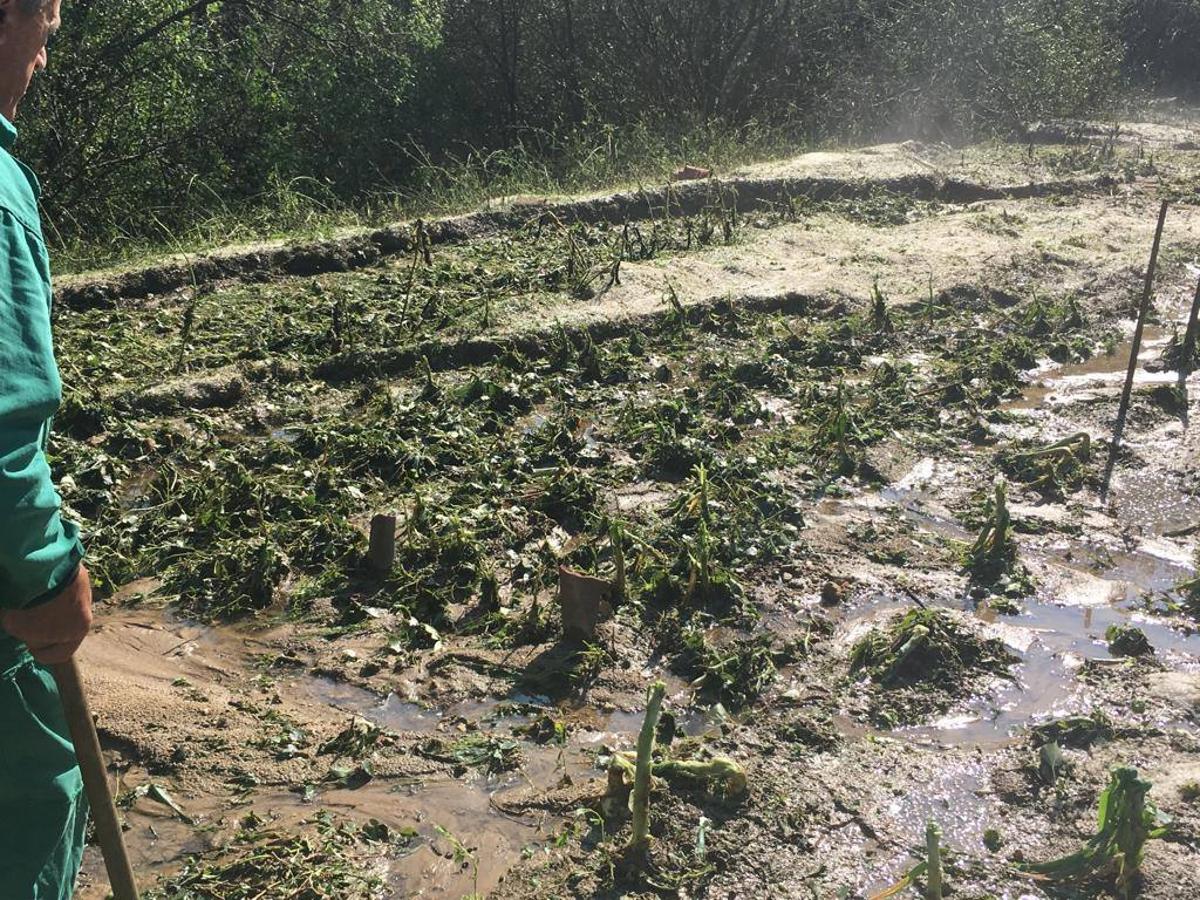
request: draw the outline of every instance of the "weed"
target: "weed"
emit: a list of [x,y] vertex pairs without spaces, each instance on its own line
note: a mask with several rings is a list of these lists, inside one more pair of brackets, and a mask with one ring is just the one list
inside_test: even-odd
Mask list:
[[481,733],[473,733],[449,743],[437,738],[431,738],[419,747],[421,754],[430,759],[454,764],[466,768],[477,768],[490,775],[511,771],[519,768],[522,760],[519,741]]
[[859,421],[848,401],[844,385],[838,384],[827,409],[825,416],[819,423],[813,437],[815,455],[829,464],[836,475],[850,475],[857,471],[861,463],[861,447],[864,442]]
[[367,721],[355,718],[337,735],[319,746],[317,754],[356,759],[360,759],[374,751],[384,737],[384,731]]
[[613,664],[612,654],[600,643],[584,643],[582,648],[576,653],[572,662],[570,673],[571,682],[577,685],[586,685],[592,683],[609,666]]
[[880,288],[877,278],[872,287],[868,321],[870,329],[878,335],[890,335],[894,333],[895,326],[887,299]]
[[469,866],[472,874],[473,890],[471,894],[464,897],[463,900],[482,900],[482,896],[478,891],[479,869],[479,862],[477,852],[466,846],[457,836],[441,825],[437,825],[434,830],[451,844],[453,861],[460,867]]
[[613,587],[614,600],[618,602],[626,598],[627,584],[627,571],[625,551],[625,529],[620,523],[614,522],[610,527],[610,540],[612,551],[614,568]]
[[180,328],[179,345],[173,370],[174,375],[179,375],[184,371],[186,353],[189,347],[195,322],[197,306],[200,296],[198,291],[184,310]]
[[776,677],[776,668],[770,635],[744,639],[736,639],[723,646],[715,647],[707,639],[701,629],[691,628],[684,631],[685,652],[675,665],[694,679],[692,684],[707,695],[734,709],[740,708],[757,699]]
[[585,471],[572,467],[565,467],[554,471],[542,491],[536,498],[536,508],[566,527],[579,529],[596,507],[598,492],[593,478]]
[[216,618],[235,618],[247,612],[266,609],[273,602],[276,590],[286,574],[286,561],[280,550],[271,540],[263,538],[251,543],[236,539],[215,542],[208,553],[184,556],[166,580],[166,587],[179,593],[182,607]]
[[1031,736],[1034,743],[1038,745],[1054,742],[1066,747],[1083,750],[1088,750],[1097,742],[1108,740],[1115,736],[1116,732],[1112,722],[1101,710],[1088,715],[1080,715],[1057,719],[1035,726],[1031,730]]
[[1177,587],[1177,591],[1183,596],[1184,602],[1184,607],[1193,617],[1200,618],[1200,577],[1181,582]]
[[491,775],[513,770],[519,767],[521,760],[519,743],[513,740],[481,735],[473,735],[464,738],[452,745],[449,753],[456,761],[468,766],[483,769]]

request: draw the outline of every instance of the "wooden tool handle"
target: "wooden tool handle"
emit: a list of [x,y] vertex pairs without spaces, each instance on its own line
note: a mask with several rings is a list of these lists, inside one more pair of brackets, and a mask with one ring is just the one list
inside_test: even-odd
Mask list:
[[89,709],[78,667],[74,659],[50,667],[58,686],[66,717],[80,767],[85,789],[103,856],[114,900],[138,900],[138,892],[109,784],[107,771],[95,726]]

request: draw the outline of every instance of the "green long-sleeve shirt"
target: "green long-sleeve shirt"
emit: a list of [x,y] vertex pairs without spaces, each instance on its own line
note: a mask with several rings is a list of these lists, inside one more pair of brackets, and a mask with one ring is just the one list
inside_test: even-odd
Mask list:
[[[61,385],[53,350],[50,316],[52,296],[48,254],[42,233],[38,207],[39,185],[33,173],[10,154],[18,132],[8,120],[0,115],[0,608],[22,608],[53,596],[73,579],[84,554],[76,526],[63,520],[45,452],[50,422],[61,401]],[[0,656],[5,649],[11,639],[0,637]]]

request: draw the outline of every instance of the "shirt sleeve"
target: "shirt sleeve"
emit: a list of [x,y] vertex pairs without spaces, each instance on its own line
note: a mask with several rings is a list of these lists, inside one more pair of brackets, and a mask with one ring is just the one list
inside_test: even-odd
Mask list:
[[52,597],[73,580],[84,552],[75,525],[64,522],[60,514],[61,500],[53,485],[44,447],[50,420],[61,400],[61,384],[54,356],[50,322],[49,279],[43,250],[35,237],[8,212],[0,209],[0,608],[23,608]]

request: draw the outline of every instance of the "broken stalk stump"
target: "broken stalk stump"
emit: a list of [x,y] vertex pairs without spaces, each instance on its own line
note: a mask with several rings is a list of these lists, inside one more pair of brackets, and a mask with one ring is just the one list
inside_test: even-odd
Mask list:
[[368,555],[368,565],[374,571],[380,574],[385,574],[391,571],[394,565],[396,553],[396,516],[388,514],[375,515],[371,522]]
[[1162,235],[1169,204],[1165,199],[1161,206],[1149,264],[1147,270],[1136,327],[1132,342],[1130,360],[1124,387],[1120,402],[1108,459],[1101,488],[1100,499],[1103,504],[1107,501],[1111,481],[1125,425],[1138,363],[1141,343],[1152,297],[1154,280]]
[[943,900],[943,882],[942,859],[940,844],[942,833],[941,829],[935,822],[928,822],[926,830],[926,844],[927,866],[926,875],[927,883],[926,896],[927,900]]
[[628,850],[636,858],[645,858],[649,847],[649,798],[651,785],[652,763],[656,732],[661,713],[666,687],[662,681],[657,681],[649,688],[645,718],[638,739],[635,779],[631,798],[632,834]]
[[559,592],[558,597],[561,611],[563,636],[566,641],[578,644],[595,642],[597,625],[613,613],[612,599],[614,595],[613,584],[603,579],[577,572],[565,566],[559,566]]

